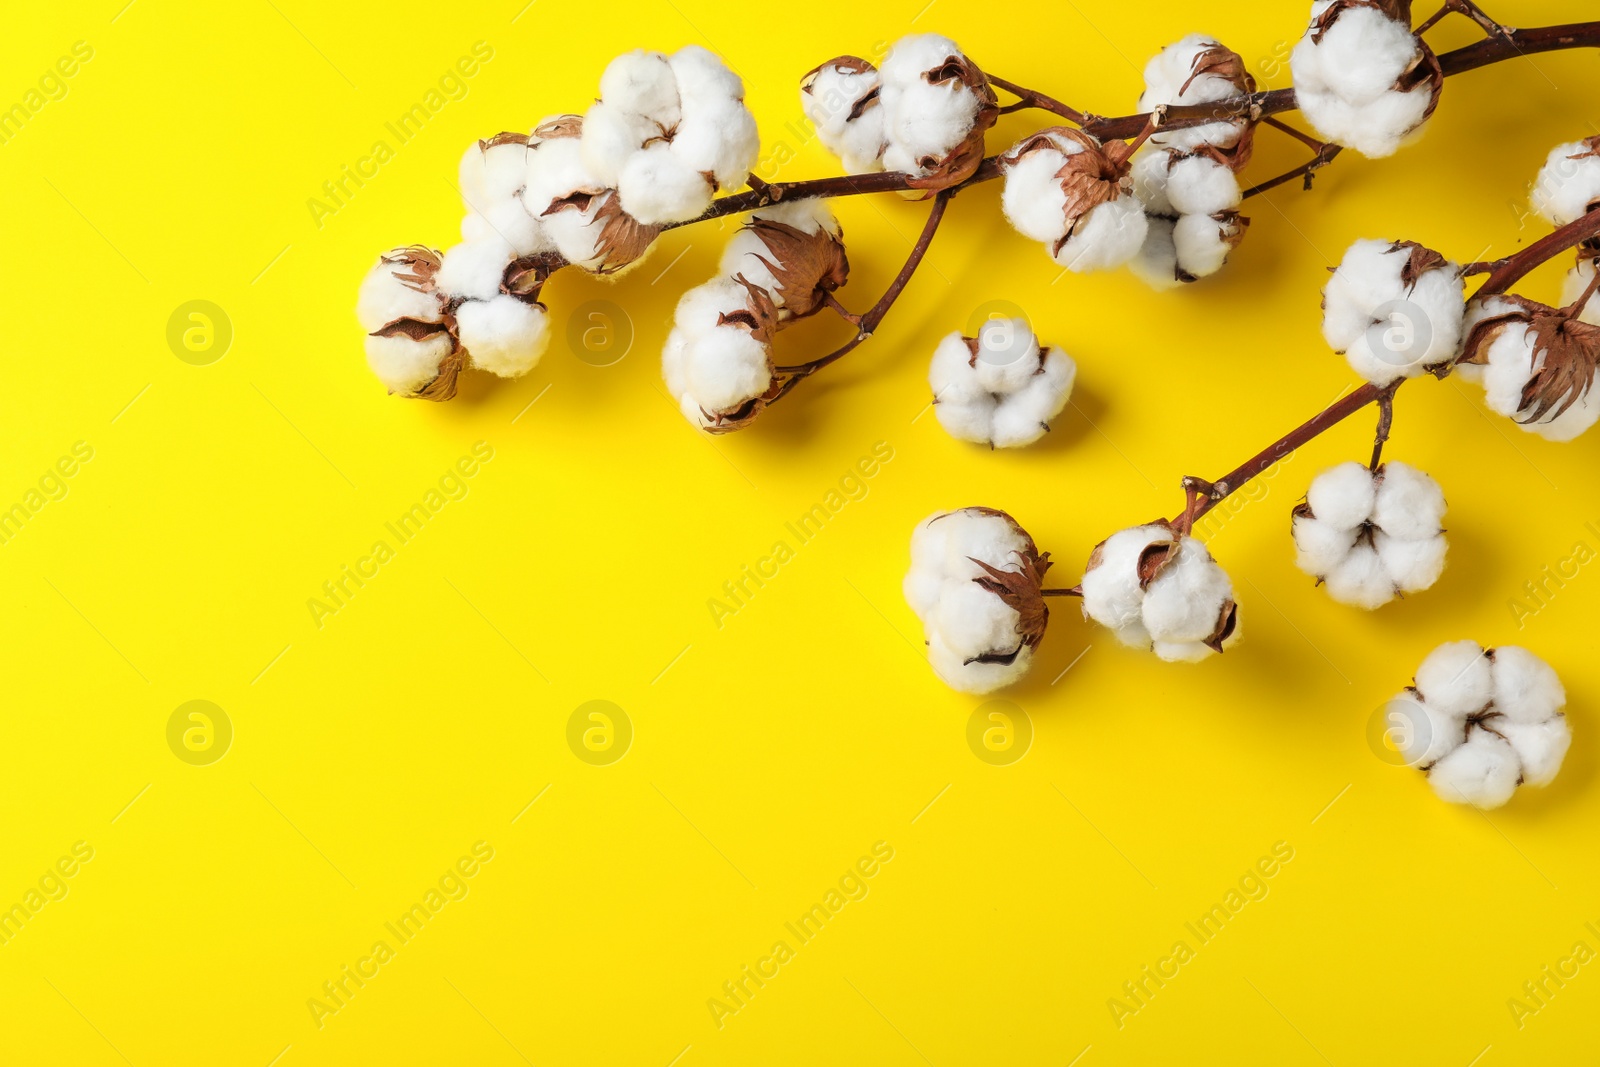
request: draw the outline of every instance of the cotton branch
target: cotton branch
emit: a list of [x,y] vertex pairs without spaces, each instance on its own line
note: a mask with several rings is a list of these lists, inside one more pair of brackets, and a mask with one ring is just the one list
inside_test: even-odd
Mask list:
[[1055,114],[1081,126],[1085,121],[1085,114],[1040,92],[1021,86],[986,72],[986,76],[990,83],[1020,98],[1014,103],[1001,108],[1000,113],[1005,114],[1029,108],[1042,110]]

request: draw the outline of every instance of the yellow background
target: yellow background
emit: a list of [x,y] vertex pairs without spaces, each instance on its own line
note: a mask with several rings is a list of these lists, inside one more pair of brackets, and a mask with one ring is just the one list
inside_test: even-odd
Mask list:
[[[607,58],[627,48],[707,43],[744,75],[776,178],[838,172],[805,128],[794,87],[801,72],[842,51],[868,55],[910,29],[950,33],[985,68],[1102,114],[1133,111],[1145,57],[1191,29],[1219,34],[1271,86],[1306,13],[1301,2],[974,8],[945,0],[813,6],[500,2],[362,5],[97,0],[7,13],[0,102],[19,100],[79,40],[95,54],[0,152],[8,309],[2,499],[9,506],[80,440],[94,455],[0,552],[6,680],[0,905],[19,900],[79,840],[95,854],[0,952],[0,1062],[147,1065],[933,1063],[1564,1064],[1593,1056],[1600,971],[1592,962],[1518,1029],[1506,1002],[1600,927],[1597,575],[1583,569],[1520,629],[1509,602],[1580,541],[1600,548],[1599,435],[1552,445],[1484,415],[1474,387],[1425,379],[1401,391],[1392,453],[1435,474],[1449,496],[1450,565],[1436,589],[1370,615],[1333,603],[1293,567],[1287,513],[1316,471],[1370,447],[1367,414],[1304,449],[1211,534],[1239,590],[1245,640],[1221,659],[1184,668],[1121,648],[1061,602],[1028,682],[1004,694],[1032,723],[1032,749],[1008,767],[976,759],[965,731],[979,699],[947,691],[921,660],[918,626],[899,594],[911,526],[931,510],[981,502],[1013,511],[1075,582],[1090,546],[1114,529],[1178,509],[1180,474],[1218,475],[1338,395],[1353,376],[1318,336],[1322,272],[1359,235],[1416,238],[1459,260],[1506,254],[1544,230],[1518,213],[1548,147],[1597,132],[1595,55],[1547,55],[1452,79],[1425,140],[1386,162],[1341,157],[1307,194],[1286,186],[1249,205],[1254,227],[1222,276],[1175,294],[1151,294],[1126,272],[1067,278],[1002,220],[994,185],[959,196],[927,262],[877,337],[735,437],[697,438],[664,395],[656,359],[676,295],[711,275],[726,228],[678,230],[614,285],[563,271],[545,290],[557,336],[539,368],[516,383],[472,375],[448,405],[390,399],[365,368],[352,308],[357,281],[382,249],[456,239],[456,160],[470,140],[587,106]],[[1460,637],[1529,645],[1562,673],[1576,741],[1559,780],[1487,815],[1439,802],[1417,772],[1385,765],[1367,745],[1367,720],[1436,643]],[[951,440],[926,411],[926,362],[936,342],[988,300],[1015,301],[1080,364],[1074,405],[1039,446],[995,454]],[[306,605],[479,440],[494,450],[467,487],[319,629]],[[319,1029],[307,1005],[480,840],[495,852],[453,901]],[[864,308],[898,267],[927,208],[883,196],[839,203],[855,275],[844,300]],[[165,340],[173,309],[200,298],[223,307],[235,333],[227,355],[206,367],[180,362]],[[624,307],[636,336],[620,363],[592,367],[565,345],[568,317],[593,299]],[[236,735],[219,763],[191,767],[167,748],[168,717],[195,698],[224,708]],[[600,698],[624,708],[635,737],[619,763],[587,766],[565,740],[574,708]],[[784,930],[880,840],[895,854],[809,945]],[[480,40],[494,57],[404,146],[384,130]],[[1185,931],[1280,841],[1294,856],[1209,945]],[[881,440],[894,456],[808,545],[784,532]],[[782,538],[796,556],[718,629],[706,602]],[[706,1003],[782,938],[796,956],[719,1029]],[[1182,939],[1196,956],[1120,1029],[1106,1003]],[[306,203],[383,138],[395,157],[318,227]],[[1575,0],[1508,1],[1497,15],[1522,26],[1584,18]],[[1303,149],[1264,129],[1254,176],[1293,166]],[[787,334],[784,351],[810,356],[845,336],[838,322]],[[1048,122],[1024,114],[1002,119],[992,150]],[[1442,48],[1476,39],[1465,20],[1437,35]],[[1554,301],[1554,268],[1522,288]]]

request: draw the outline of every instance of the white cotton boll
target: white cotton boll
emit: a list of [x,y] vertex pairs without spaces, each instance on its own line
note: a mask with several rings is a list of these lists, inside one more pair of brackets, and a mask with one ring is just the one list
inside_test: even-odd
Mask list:
[[[554,201],[565,198],[578,191],[596,191],[604,185],[585,165],[583,143],[579,138],[563,137],[542,141],[531,152],[522,199],[530,215],[540,219]],[[638,149],[630,149],[630,155]]]
[[[1564,277],[1561,303],[1563,307],[1571,306],[1582,296],[1594,279],[1596,265],[1594,259],[1581,259]],[[1580,320],[1595,325],[1600,325],[1600,291],[1589,297],[1579,314]]]
[[1448,547],[1446,539],[1438,534],[1420,539],[1401,539],[1380,530],[1376,533],[1374,546],[1385,575],[1401,593],[1409,594],[1426,590],[1436,583],[1444,568]]
[[1487,725],[1506,739],[1518,757],[1523,784],[1540,787],[1550,784],[1558,773],[1571,742],[1570,728],[1564,715],[1538,723],[1516,723],[1497,718],[1489,720]]
[[1363,542],[1355,545],[1347,556],[1324,576],[1326,591],[1337,602],[1372,610],[1394,599],[1395,591],[1394,584],[1385,571],[1375,547]]
[[950,57],[960,57],[964,55],[954,41],[941,35],[929,33],[908,35],[897,40],[891,48],[881,67],[884,83],[902,87],[920,81],[922,73],[939,67]]
[[403,336],[367,336],[364,340],[366,358],[370,369],[392,393],[413,394],[438,376],[439,365],[453,350],[455,344],[447,333],[441,332],[418,342]]
[[1425,82],[1407,93],[1392,89],[1400,77],[1414,67],[1422,52],[1408,25],[1391,19],[1374,7],[1345,8],[1316,42],[1308,32],[1291,51],[1290,63],[1299,109],[1321,136],[1375,158],[1390,155],[1418,133],[1432,98],[1432,84]]
[[720,188],[727,190],[734,189],[744,184],[757,160],[760,148],[758,129],[754,117],[740,100],[714,98],[687,111],[674,136],[671,146],[672,153],[688,169],[713,175]]
[[1389,255],[1392,242],[1362,238],[1351,244],[1330,278],[1324,292],[1324,312],[1322,328],[1325,339],[1334,350],[1343,353],[1372,325],[1374,309],[1394,297],[1403,261]]
[[1488,359],[1481,371],[1481,382],[1485,391],[1485,402],[1490,409],[1509,418],[1515,418],[1522,405],[1522,391],[1534,370],[1534,336],[1524,323],[1510,322],[1502,327],[1487,348],[1479,350]]
[[1231,169],[1203,154],[1177,157],[1170,165],[1165,190],[1173,210],[1180,214],[1211,215],[1234,209],[1240,204],[1242,195],[1236,176]]
[[419,291],[397,278],[396,273],[410,273],[412,268],[408,265],[386,260],[405,253],[405,249],[397,249],[374,265],[364,278],[358,292],[356,315],[361,328],[370,334],[400,319],[413,319],[424,322],[440,322],[442,317],[440,299],[434,294]]
[[972,560],[981,560],[998,569],[1015,569],[1018,554],[1027,550],[1028,542],[1023,534],[1007,519],[970,508],[951,513],[940,522],[949,524],[945,534],[943,567],[947,575],[965,579],[983,576],[984,572]]
[[1139,252],[1129,264],[1133,273],[1148,285],[1157,290],[1167,290],[1183,284],[1178,273],[1178,263],[1175,239],[1175,220],[1152,215],[1147,221],[1147,234]]
[[876,98],[869,100],[855,118],[851,117],[858,104],[879,90],[882,75],[874,68],[855,70],[850,66],[830,63],[822,66],[803,87],[800,95],[804,114],[812,123],[825,147],[839,157],[847,171],[854,173],[882,169],[881,156],[886,146],[884,127],[886,111]]
[[1003,399],[994,410],[991,442],[998,448],[1021,447],[1039,440],[1048,430],[1049,424],[1065,407],[1075,378],[1076,366],[1071,358],[1055,347],[1044,350],[1040,369],[1023,387]]
[[1436,794],[1448,802],[1469,804],[1482,809],[1501,807],[1515,792],[1520,774],[1520,761],[1514,749],[1503,739],[1481,728],[1473,728],[1467,741],[1434,763],[1428,772],[1428,779]]
[[1386,728],[1396,750],[1408,766],[1426,769],[1442,757],[1465,742],[1466,727],[1461,719],[1446,715],[1409,693],[1402,693],[1385,705],[1388,710]]
[[668,61],[675,76],[680,100],[686,108],[704,102],[720,99],[743,101],[744,87],[741,78],[713,53],[699,45],[687,45],[673,54]]
[[1490,703],[1493,693],[1491,663],[1481,646],[1469,639],[1439,645],[1420,665],[1415,675],[1416,686],[1425,701],[1445,715],[1461,718],[1479,712]]
[[721,317],[746,308],[748,292],[736,282],[723,276],[689,289],[680,299],[674,314],[674,324],[690,339],[706,334],[719,327]]
[[993,444],[995,414],[999,406],[998,401],[990,394],[982,393],[972,397],[948,397],[937,400],[934,409],[937,420],[945,431],[957,439],[979,444]]
[[640,222],[649,225],[692,219],[702,213],[710,204],[713,195],[711,186],[703,174],[685,164],[665,141],[657,143],[633,155],[622,168],[616,188],[623,210]]
[[1407,539],[1429,538],[1438,533],[1446,508],[1443,492],[1437,482],[1425,473],[1403,462],[1392,460],[1382,465],[1376,484],[1375,497],[1371,515],[1372,521],[1392,536]]
[[1351,245],[1324,290],[1323,335],[1334,350],[1345,354],[1353,369],[1374,384],[1386,384],[1398,377],[1413,377],[1432,365],[1446,362],[1457,356],[1464,333],[1463,283],[1456,265],[1450,262],[1424,270],[1409,288],[1402,276],[1413,252],[1408,246],[1373,240],[1360,240]]
[[711,412],[727,411],[766,391],[771,383],[771,369],[767,348],[741,327],[730,325],[717,328],[692,338],[687,351],[686,374],[689,392],[704,409]]
[[600,79],[600,98],[608,104],[624,111],[643,116],[667,128],[676,124],[681,114],[676,75],[667,57],[662,53],[637,50],[617,56],[609,63]]
[[1590,206],[1600,201],[1600,155],[1595,155],[1590,144],[1581,141],[1561,144],[1552,149],[1540,171],[1530,194],[1530,202],[1535,212],[1555,226],[1563,226],[1576,220],[1586,214]]
[[1233,250],[1242,225],[1236,216],[1226,216],[1221,220],[1208,215],[1182,215],[1173,228],[1173,241],[1177,268],[1184,274],[1196,279],[1210,276],[1220,270]]
[[1003,319],[986,319],[979,327],[976,338],[977,350],[973,367],[979,386],[993,393],[1009,394],[1022,387],[1040,368],[1039,344],[1027,321],[1021,318]]
[[932,171],[925,161],[940,161],[964,140],[974,123],[980,104],[978,98],[970,89],[955,81],[931,84],[919,79],[902,88],[885,103],[885,136],[889,146],[884,155],[885,166],[920,176]]
[[481,214],[487,228],[496,237],[510,245],[516,256],[526,256],[551,249],[552,245],[537,222],[531,217],[520,197],[493,202]]
[[1100,559],[1085,572],[1081,585],[1084,613],[1098,623],[1116,631],[1136,625],[1143,629],[1141,609],[1144,592],[1139,585],[1138,566],[1140,556],[1152,544],[1171,544],[1176,536],[1166,527],[1151,524],[1122,530],[1110,536],[1097,550]]
[[[1203,52],[1222,46],[1213,38],[1199,34],[1191,34],[1164,48],[1149,60],[1144,69],[1145,90],[1139,98],[1138,111],[1149,112],[1161,105],[1194,105],[1230,99],[1242,90],[1229,78],[1209,72],[1196,75],[1193,67]],[[1152,144],[1190,150],[1203,144],[1226,148],[1237,144],[1243,128],[1230,122],[1217,122],[1195,127],[1158,131],[1149,139]]]
[[1141,252],[1148,230],[1148,220],[1139,201],[1134,197],[1125,195],[1099,205],[1078,219],[1071,236],[1052,257],[1056,263],[1075,272],[1082,273],[1119,267],[1129,262]]
[[[602,101],[591,106],[585,114],[579,141],[582,163],[602,185],[615,186],[624,165],[632,155],[641,150],[647,140],[662,135],[662,129],[650,119]],[[565,138],[540,145],[541,154],[546,144],[559,144]]]
[[1370,519],[1375,505],[1376,491],[1372,474],[1365,465],[1351,460],[1319,473],[1307,491],[1307,503],[1316,517],[1331,526],[1342,529],[1353,530]]
[[1544,721],[1559,712],[1566,702],[1564,687],[1555,671],[1543,660],[1519,646],[1499,646],[1493,650],[1493,702],[1496,709],[1512,722],[1531,723]]
[[1367,158],[1376,159],[1391,156],[1420,137],[1425,128],[1425,119],[1432,100],[1431,87],[1426,84],[1408,92],[1390,91],[1367,103],[1356,105],[1334,94],[1308,91],[1302,94],[1297,91],[1297,106],[1321,137],[1356,151]]
[[543,229],[560,255],[570,263],[582,269],[591,270],[601,265],[603,258],[599,253],[598,246],[603,229],[596,217],[599,208],[613,193],[607,193],[594,199],[585,210],[566,208],[545,216],[541,221]]
[[456,313],[460,343],[467,350],[473,365],[505,378],[519,377],[536,365],[549,341],[548,315],[542,307],[502,294],[487,301],[469,300],[461,304]]
[[525,181],[529,152],[527,144],[503,143],[485,148],[482,142],[475,142],[464,151],[459,167],[459,187],[468,211],[482,212],[490,204],[517,196]]
[[505,270],[515,256],[511,244],[497,237],[488,241],[455,245],[444,253],[440,267],[435,277],[435,282],[440,291],[452,297],[487,300],[499,294]]
[[1138,152],[1133,159],[1130,170],[1134,193],[1148,213],[1156,215],[1175,215],[1179,213],[1173,206],[1168,194],[1169,165],[1178,153],[1147,147]]
[[[1011,225],[1025,237],[1051,246],[1066,233],[1065,195],[1056,176],[1070,154],[1077,154],[1071,150],[1064,152],[1038,151],[1026,156],[1005,170],[1002,192],[1002,209]],[[1081,147],[1067,141],[1070,147],[1081,151]]]
[[1316,577],[1325,576],[1343,561],[1354,546],[1355,532],[1309,516],[1295,515],[1292,521],[1292,532],[1296,550],[1296,566],[1304,572]]
[[933,616],[933,628],[952,650],[962,654],[964,659],[972,659],[987,652],[1008,652],[1021,645],[1021,637],[1016,628],[1018,614],[995,594],[967,578],[953,578],[946,581]]
[[1217,628],[1225,602],[1231,598],[1232,586],[1226,572],[1212,560],[1204,545],[1193,537],[1181,537],[1176,556],[1146,589],[1142,605],[1142,621],[1154,640],[1160,642],[1197,642],[1209,638]]
[[929,661],[937,676],[947,685],[957,691],[980,696],[1018,682],[1031,669],[1032,649],[1024,645],[1012,663],[967,663],[963,655],[949,646],[940,635],[936,634],[929,640]]

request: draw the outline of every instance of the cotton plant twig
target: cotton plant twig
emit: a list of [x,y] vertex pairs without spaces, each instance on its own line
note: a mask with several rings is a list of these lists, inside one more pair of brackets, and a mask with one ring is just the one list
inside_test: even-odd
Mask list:
[[1000,112],[1004,114],[1026,109],[1038,109],[1054,114],[1080,126],[1087,120],[1084,113],[1038,91],[1017,84],[985,72],[990,83],[1017,97],[1017,102],[1001,108]]
[[1265,116],[1263,123],[1284,132],[1313,150],[1313,157],[1305,163],[1275,177],[1255,185],[1243,191],[1240,198],[1248,199],[1300,177],[1304,180],[1303,188],[1310,191],[1315,172],[1333,161],[1343,150],[1342,146],[1321,141],[1275,118]]

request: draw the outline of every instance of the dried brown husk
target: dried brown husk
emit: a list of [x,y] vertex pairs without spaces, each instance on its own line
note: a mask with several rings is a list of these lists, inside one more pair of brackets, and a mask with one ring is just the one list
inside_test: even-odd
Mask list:
[[1068,156],[1054,177],[1060,182],[1064,197],[1063,212],[1068,225],[1065,234],[1050,251],[1056,255],[1073,234],[1077,223],[1094,208],[1125,195],[1132,195],[1127,178],[1132,151],[1126,142],[1114,139],[1104,143],[1081,130],[1067,127],[1052,127],[1025,138],[1001,157],[1001,167],[1010,167],[1036,152],[1049,151],[1061,153],[1060,140],[1069,140],[1081,146],[1081,151]]
[[644,224],[625,212],[614,190],[600,189],[580,189],[555,200],[538,214],[542,218],[567,210],[583,212],[594,210],[592,221],[600,223],[600,233],[595,246],[595,253],[601,262],[597,267],[587,268],[593,273],[604,275],[617,272],[642,257],[664,227],[659,224]]
[[1022,641],[1016,650],[986,653],[966,662],[1012,663],[1023,647],[1036,648],[1045,634],[1049,616],[1048,606],[1042,594],[1044,576],[1053,564],[1048,553],[1040,553],[1030,534],[1006,511],[975,505],[959,511],[1002,519],[1022,538],[1024,546],[1015,552],[1019,570],[997,568],[979,559],[967,557],[985,573],[972,579],[976,584],[1000,597],[1004,603],[1018,613],[1017,632]]
[[534,129],[531,137],[536,141],[551,140],[581,137],[583,120],[581,115],[565,114],[547,120]]
[[980,103],[972,125],[962,142],[940,159],[925,157],[917,162],[927,174],[907,180],[908,187],[935,192],[958,184],[972,176],[984,159],[984,142],[986,133],[997,121],[999,114],[997,97],[981,69],[964,56],[950,55],[940,65],[923,73],[923,79],[933,85],[957,83],[974,94]]
[[1510,295],[1502,298],[1516,305],[1516,310],[1481,319],[1468,334],[1459,363],[1487,365],[1487,349],[1508,325],[1523,324],[1532,338],[1533,359],[1541,364],[1522,389],[1517,421],[1526,424],[1560,416],[1593,388],[1600,365],[1600,327],[1583,321],[1568,312],[1520,296]]
[[[816,66],[802,76],[800,85],[801,91],[809,95],[813,94],[813,84],[822,70],[827,67],[836,67],[848,72],[858,74],[878,69],[871,63],[854,55],[842,55]],[[875,85],[853,101],[846,121],[854,121],[860,118],[866,111],[880,102],[880,87]]]
[[812,234],[784,223],[756,216],[743,227],[760,238],[769,254],[757,257],[767,268],[776,282],[776,297],[781,297],[784,311],[794,318],[802,318],[812,314],[824,305],[824,295],[844,285],[848,277],[849,264],[841,239],[821,226]]
[[1408,292],[1413,290],[1422,275],[1428,271],[1446,266],[1447,261],[1442,254],[1417,242],[1407,241],[1401,241],[1392,243],[1389,252],[1406,252],[1407,262],[1402,266],[1400,277]]

